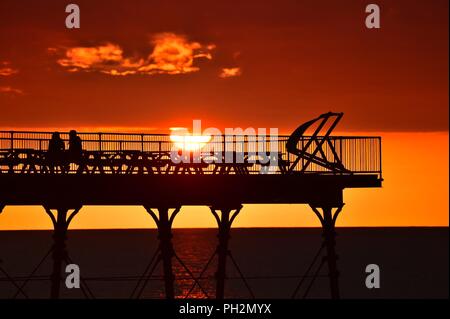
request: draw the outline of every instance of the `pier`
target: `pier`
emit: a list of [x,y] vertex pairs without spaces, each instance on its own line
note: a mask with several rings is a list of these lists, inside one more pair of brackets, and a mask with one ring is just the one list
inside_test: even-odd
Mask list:
[[[142,205],[157,225],[160,245],[142,277],[150,276],[158,264],[162,264],[166,297],[175,299],[174,288],[176,277],[172,269],[172,259],[178,258],[172,244],[172,223],[187,205],[208,206],[217,222],[218,232],[217,248],[214,254],[218,259],[216,275],[216,298],[223,299],[226,295],[226,282],[227,264],[234,261],[228,246],[232,231],[232,224],[239,214],[245,214],[245,205],[284,203],[309,205],[322,224],[324,257],[318,266],[327,265],[331,298],[339,299],[339,275],[337,259],[335,223],[344,205],[343,190],[353,188],[377,188],[382,186],[381,138],[365,136],[335,136],[331,134],[343,113],[327,113],[302,125],[289,136],[213,136],[192,149],[179,150],[170,134],[78,133],[82,141],[83,153],[74,160],[67,152],[63,152],[56,158],[49,158],[48,147],[53,132],[0,131],[0,212],[7,205],[39,205],[50,218],[54,227],[53,246],[50,251],[53,264],[50,280],[49,297],[59,299],[63,264],[71,262],[66,245],[70,223],[77,214],[82,214],[84,205]],[[69,132],[61,132],[61,138],[67,144]],[[137,284],[134,294],[146,283],[140,280]],[[18,294],[24,287],[23,282],[17,282]],[[304,133],[312,127],[316,128],[310,136]],[[90,296],[89,288],[84,287],[86,297]],[[296,297],[298,288],[291,297]]]

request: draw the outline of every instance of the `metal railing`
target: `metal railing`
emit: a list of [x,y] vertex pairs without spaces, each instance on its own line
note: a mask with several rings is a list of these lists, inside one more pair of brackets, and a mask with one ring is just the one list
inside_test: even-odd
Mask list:
[[[195,151],[198,163],[187,164],[173,162],[172,153],[176,149],[176,145],[169,134],[100,133],[77,133],[82,141],[85,163],[85,167],[80,170],[80,163],[68,163],[64,165],[60,163],[49,164],[46,156],[52,132],[12,131],[0,131],[0,173],[46,173],[58,171],[64,173],[204,173],[231,173],[240,174],[271,173],[280,174],[287,173],[290,165],[295,162],[298,156],[287,152],[286,145],[289,136],[251,136],[247,135],[237,136],[214,136]],[[333,136],[326,138],[328,143],[323,143],[320,150],[317,154],[332,162],[340,161],[348,174],[377,174],[381,179],[381,138],[364,136]],[[302,158],[291,168],[293,172],[328,174],[337,174],[316,163],[309,163],[304,169],[306,160]],[[313,143],[308,143],[312,137],[304,136],[299,140],[299,149],[312,154],[323,137],[316,137]],[[61,132],[60,137],[68,148],[69,134],[66,132]],[[48,166],[62,166],[53,171]]]

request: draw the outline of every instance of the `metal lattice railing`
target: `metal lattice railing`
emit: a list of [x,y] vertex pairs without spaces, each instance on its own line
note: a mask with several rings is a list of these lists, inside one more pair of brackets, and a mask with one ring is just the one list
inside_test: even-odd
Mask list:
[[[315,162],[308,163],[305,158],[298,159],[298,155],[290,154],[286,149],[287,136],[266,136],[254,135],[222,136],[224,135],[211,136],[209,142],[201,143],[194,151],[180,150],[180,146],[167,134],[99,133],[77,133],[82,140],[83,158],[74,162],[62,152],[59,161],[49,162],[47,152],[52,132],[0,131],[0,173],[79,173],[144,174],[166,173],[171,174],[183,173],[194,174],[245,174],[268,173],[280,174],[294,172],[328,174],[337,173]],[[330,162],[341,162],[347,174],[378,174],[381,179],[381,137],[345,136],[316,137],[304,136],[299,140],[299,148],[306,153],[315,154]],[[59,134],[67,149],[69,137],[67,131]],[[316,149],[323,138],[327,141],[321,145],[318,153]]]

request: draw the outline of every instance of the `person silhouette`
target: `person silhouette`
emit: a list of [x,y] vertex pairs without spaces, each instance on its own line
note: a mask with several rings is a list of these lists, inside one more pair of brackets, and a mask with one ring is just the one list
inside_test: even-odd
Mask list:
[[82,143],[81,138],[76,134],[78,133],[74,130],[69,131],[69,157],[71,162],[78,164],[81,158],[83,150],[82,147]]
[[61,139],[60,134],[59,132],[54,132],[49,142],[47,155],[48,163],[50,170],[52,174],[57,167],[63,168],[62,161],[62,156],[65,149],[65,145],[63,140]]

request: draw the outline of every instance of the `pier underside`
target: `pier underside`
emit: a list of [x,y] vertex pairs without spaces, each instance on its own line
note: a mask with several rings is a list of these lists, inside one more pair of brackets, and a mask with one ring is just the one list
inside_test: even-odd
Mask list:
[[378,175],[337,175],[295,174],[287,175],[116,175],[32,175],[4,174],[0,175],[0,204],[5,205],[45,205],[55,207],[77,207],[81,205],[145,205],[174,207],[182,205],[199,205],[244,204],[297,203],[326,205],[337,207],[342,204],[342,190],[348,188],[381,187],[381,181]]

